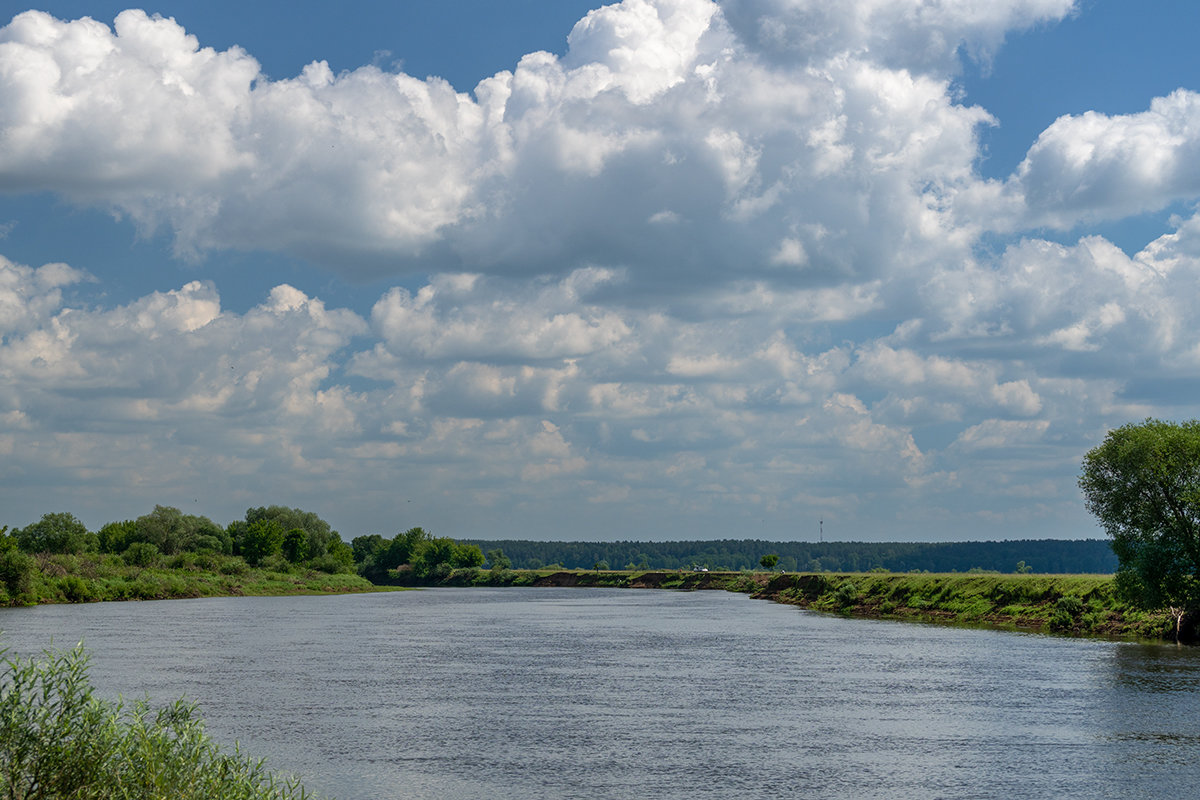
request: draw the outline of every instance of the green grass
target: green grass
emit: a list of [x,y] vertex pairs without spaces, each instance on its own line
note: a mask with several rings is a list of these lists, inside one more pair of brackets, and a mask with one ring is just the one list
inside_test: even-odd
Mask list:
[[1134,609],[1115,597],[1111,575],[1023,575],[839,573],[835,574],[778,576],[761,596],[816,609],[859,616],[1018,628],[1052,633],[1144,639],[1161,639],[1171,631],[1169,615]]
[[158,556],[145,566],[128,565],[120,556],[99,554],[63,555],[43,554],[31,557],[33,569],[19,588],[0,583],[0,605],[20,605],[229,596],[269,596],[380,591],[389,588],[376,586],[356,574],[332,574],[299,567],[289,571],[249,567],[241,557],[210,553],[187,553],[174,556]]

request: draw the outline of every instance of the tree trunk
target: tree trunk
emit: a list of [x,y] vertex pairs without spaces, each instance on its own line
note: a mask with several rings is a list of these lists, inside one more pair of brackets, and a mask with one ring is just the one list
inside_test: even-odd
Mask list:
[[1197,612],[1186,608],[1170,607],[1169,612],[1175,619],[1175,642],[1180,643],[1197,641],[1197,623],[1200,622]]

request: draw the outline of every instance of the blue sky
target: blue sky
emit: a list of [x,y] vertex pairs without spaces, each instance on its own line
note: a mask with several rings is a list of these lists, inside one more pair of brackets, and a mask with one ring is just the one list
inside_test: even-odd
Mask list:
[[1189,2],[1003,0],[978,6],[918,0],[823,3],[812,0],[631,0],[615,5],[517,0],[509,3],[369,4],[169,2],[137,11],[116,3],[62,2],[0,10],[0,236],[0,524],[24,525],[48,511],[69,510],[93,527],[169,504],[227,523],[252,505],[279,503],[318,511],[347,537],[423,525],[447,536],[609,539],[814,538],[821,518],[828,538],[882,540],[1098,536],[1074,484],[1081,456],[1110,427],[1149,416],[1193,418],[1200,379],[1200,331],[1194,320],[1200,264],[1200,75],[1194,43],[1200,8]]

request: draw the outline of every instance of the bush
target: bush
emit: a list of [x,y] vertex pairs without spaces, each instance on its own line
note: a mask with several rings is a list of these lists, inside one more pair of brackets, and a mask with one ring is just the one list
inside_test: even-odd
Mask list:
[[1077,619],[1082,613],[1084,609],[1084,605],[1080,598],[1070,595],[1066,595],[1059,598],[1055,605],[1054,612],[1049,621],[1050,628],[1054,630],[1067,630],[1073,628]]
[[326,554],[313,559],[309,563],[310,568],[314,570],[330,574],[344,574],[353,573],[354,569],[352,564],[347,564],[344,559],[332,554]]
[[66,600],[71,603],[89,602],[95,599],[95,595],[87,581],[76,575],[69,575],[59,579],[59,589]]
[[87,675],[87,658],[80,647],[67,654],[45,653],[41,659],[5,659],[0,684],[0,796],[30,800],[65,798],[85,800],[131,800],[241,798],[248,800],[289,800],[306,796],[295,780],[279,780],[264,769],[263,762],[223,753],[207,736],[193,706],[181,701],[155,711],[143,699],[127,709],[120,700],[114,703],[95,697]]
[[219,570],[221,574],[238,576],[243,575],[249,572],[249,566],[243,558],[239,557],[233,557],[228,559],[221,565]]
[[853,583],[847,581],[843,583],[834,591],[833,596],[834,601],[837,607],[845,609],[854,605],[858,602],[859,596],[859,592]]
[[133,542],[128,547],[121,556],[127,565],[139,567],[147,567],[153,564],[157,559],[159,552],[158,548],[154,544],[147,542]]
[[257,565],[259,569],[269,572],[282,573],[286,574],[294,571],[294,565],[290,562],[280,553],[275,553],[262,558]]
[[27,602],[32,588],[34,575],[36,568],[36,562],[32,557],[22,552],[14,550],[8,550],[0,553],[0,579],[7,593],[10,603]]

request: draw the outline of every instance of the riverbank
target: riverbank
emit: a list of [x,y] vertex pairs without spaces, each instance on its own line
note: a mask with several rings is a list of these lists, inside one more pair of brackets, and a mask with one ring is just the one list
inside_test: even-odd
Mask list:
[[[457,569],[437,581],[412,581],[417,585],[452,586],[533,586],[651,588],[683,591],[720,590],[742,593],[753,597],[846,616],[989,627],[1064,635],[1153,640],[1173,639],[1173,624],[1166,612],[1150,613],[1131,608],[1115,597],[1111,575],[1057,575],[946,573],[804,573],[574,570],[503,570]],[[42,555],[28,558],[30,569],[18,578],[0,574],[0,605],[19,605],[231,596],[268,596],[354,593],[395,590],[402,587],[377,585],[352,572],[335,574],[300,568],[284,571],[252,567],[238,556],[186,553],[137,567],[114,555]],[[403,571],[393,574],[399,579],[411,577]]]
[[270,596],[355,593],[392,590],[397,587],[378,586],[354,573],[330,573],[298,567],[290,571],[273,570],[249,566],[243,558],[211,553],[186,553],[171,557],[157,556],[147,565],[130,564],[118,555],[93,554],[45,554],[23,557],[20,570],[4,571],[5,564],[0,562],[0,605],[12,606],[109,601],[173,599],[230,596]]
[[977,626],[1075,636],[1157,640],[1173,638],[1173,623],[1165,612],[1150,613],[1130,607],[1115,597],[1111,575],[1059,575],[934,573],[803,573],[519,570],[457,570],[437,584],[449,586],[487,585],[644,588],[733,591],[768,600],[845,616]]

